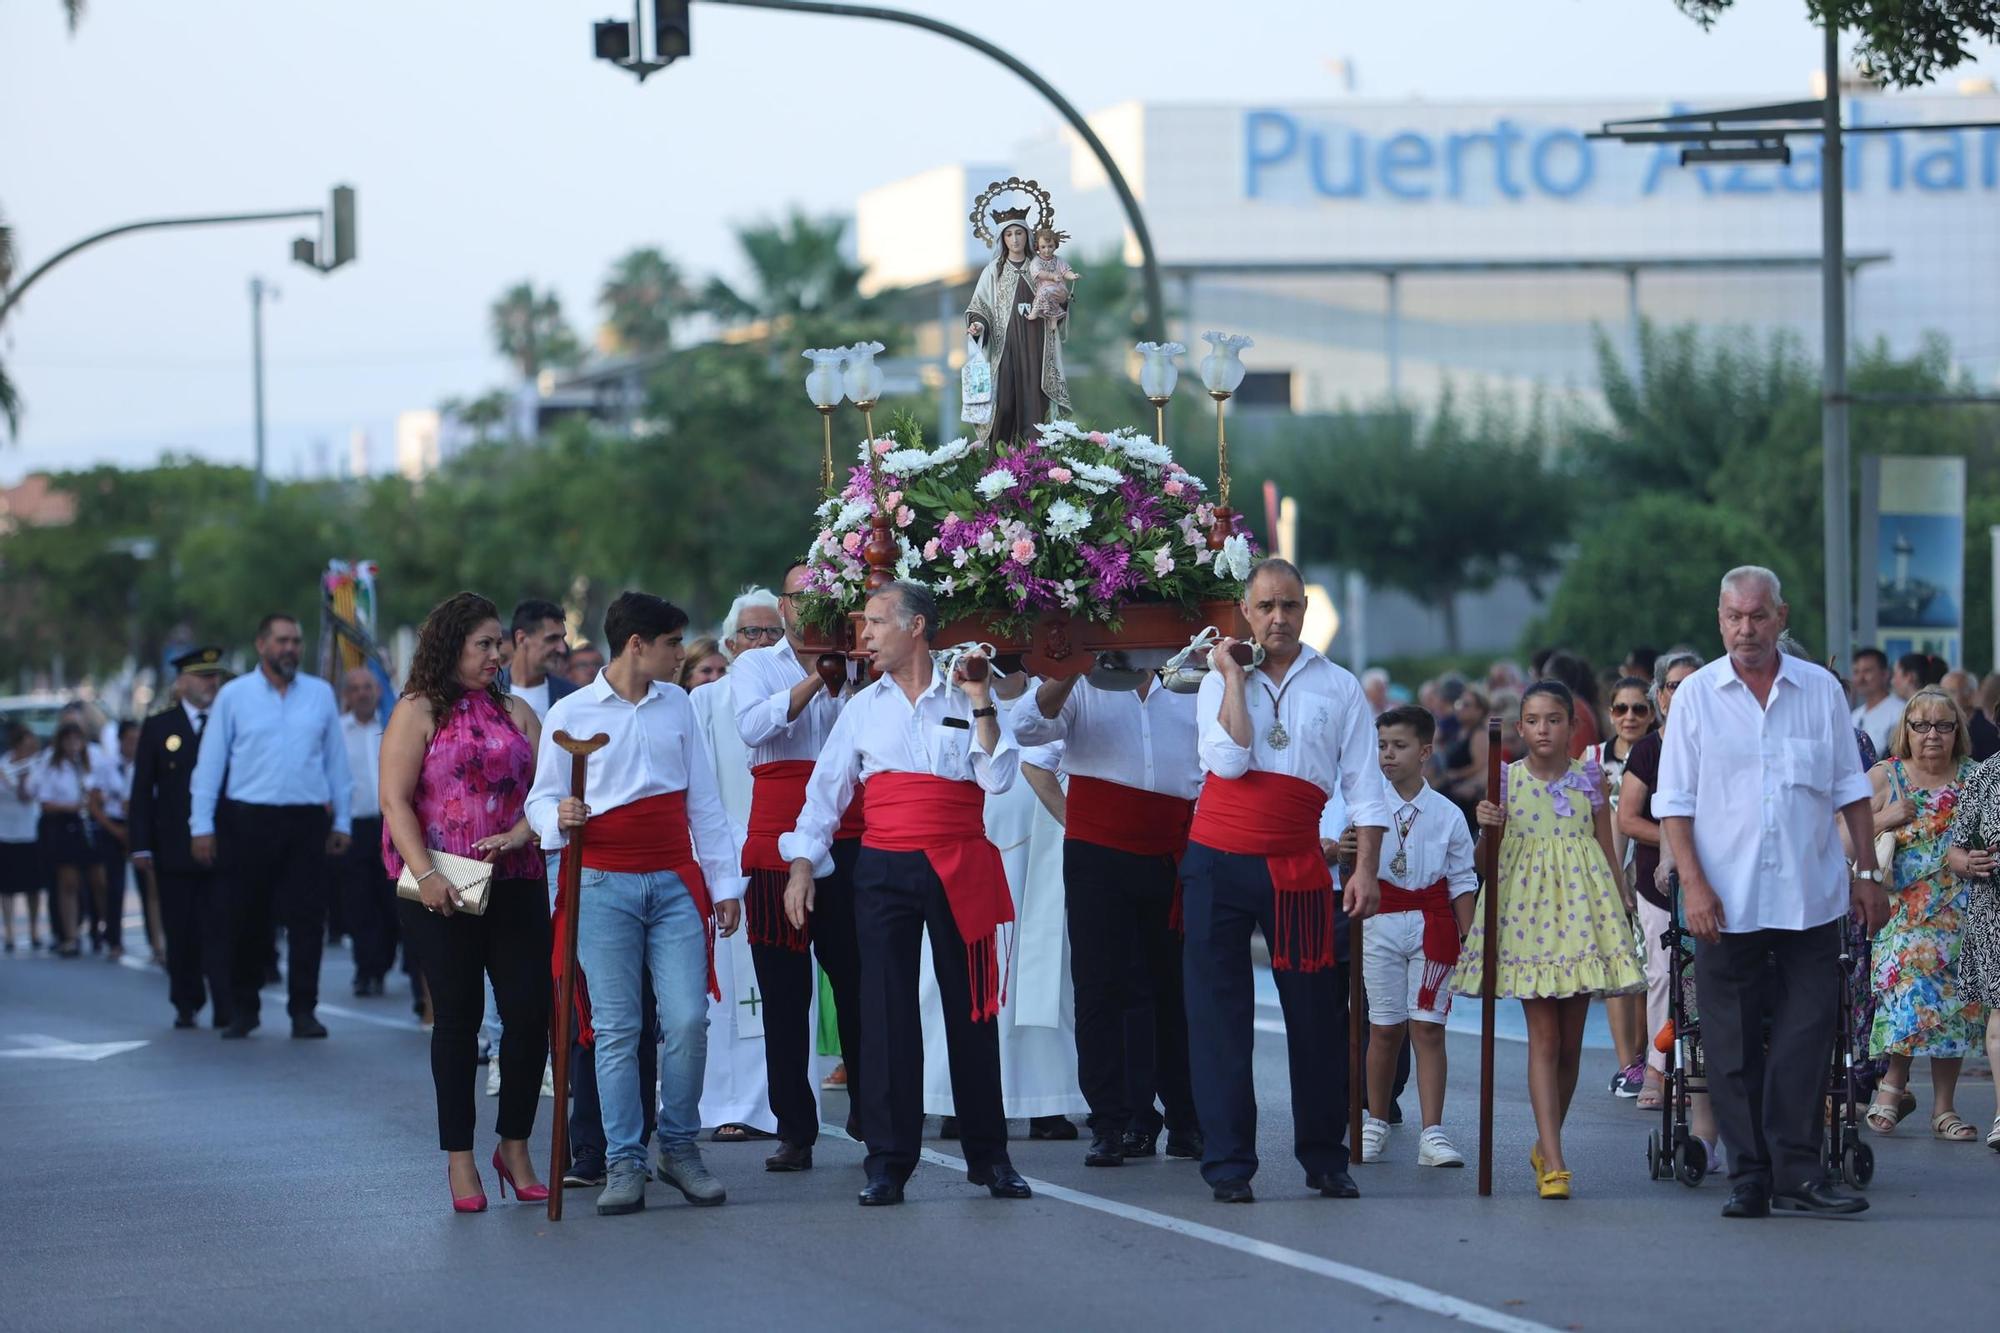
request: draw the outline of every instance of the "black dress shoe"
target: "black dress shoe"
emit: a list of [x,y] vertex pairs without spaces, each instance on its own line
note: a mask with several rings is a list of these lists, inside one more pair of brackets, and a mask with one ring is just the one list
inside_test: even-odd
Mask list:
[[958,1123],[956,1116],[945,1116],[940,1118],[939,1140],[954,1141],[959,1138]]
[[1230,1179],[1213,1183],[1212,1190],[1214,1199],[1219,1202],[1248,1204],[1255,1202],[1250,1181],[1246,1179]]
[[1128,1129],[1121,1137],[1121,1154],[1127,1158],[1144,1158],[1156,1155],[1157,1149],[1157,1133],[1145,1134]]
[[765,1169],[769,1172],[797,1172],[811,1169],[813,1165],[812,1147],[808,1145],[797,1145],[781,1142],[779,1148],[764,1161]]
[[1197,1129],[1181,1132],[1169,1131],[1165,1148],[1166,1157],[1197,1160],[1203,1156],[1205,1145],[1203,1135]]
[[196,1027],[196,1020],[194,1014],[184,1010],[177,1012],[173,1024],[174,1029],[192,1029]]
[[967,1181],[976,1185],[985,1185],[993,1197],[1019,1199],[1032,1198],[1032,1191],[1026,1180],[1009,1164],[1004,1163],[993,1166],[969,1169],[967,1173]]
[[863,1207],[897,1205],[904,1202],[904,1187],[902,1183],[884,1179],[871,1181],[859,1192],[858,1203]]
[[1029,1138],[1036,1140],[1076,1140],[1079,1136],[1079,1132],[1074,1122],[1063,1116],[1032,1117],[1029,1122]]
[[1862,1197],[1838,1193],[1824,1182],[1814,1182],[1791,1191],[1773,1193],[1770,1199],[1770,1206],[1773,1210],[1821,1216],[1836,1216],[1856,1214],[1868,1210],[1869,1201]]
[[221,1032],[221,1038],[227,1040],[238,1040],[247,1038],[260,1026],[260,1022],[254,1019],[240,1020],[231,1021]]
[[328,1037],[328,1029],[312,1015],[292,1018],[291,1034],[294,1039],[319,1039]]
[[1323,1174],[1307,1176],[1307,1185],[1325,1197],[1338,1198],[1360,1198],[1360,1190],[1347,1170],[1342,1169]]
[[1122,1166],[1125,1156],[1123,1145],[1123,1136],[1116,1136],[1106,1131],[1094,1134],[1084,1160],[1086,1167],[1113,1167]]
[[1769,1193],[1761,1183],[1747,1182],[1735,1187],[1722,1211],[1722,1217],[1748,1219],[1769,1217],[1771,1213],[1771,1201]]

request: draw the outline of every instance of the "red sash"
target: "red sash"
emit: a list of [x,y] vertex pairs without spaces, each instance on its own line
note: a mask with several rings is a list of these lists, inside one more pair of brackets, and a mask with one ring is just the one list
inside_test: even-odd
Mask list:
[[1065,837],[1141,856],[1169,856],[1178,859],[1185,851],[1194,814],[1194,801],[1101,779],[1072,774],[1066,804]]
[[884,772],[867,779],[865,847],[883,851],[923,853],[942,884],[956,925],[965,943],[972,1002],[972,1020],[994,1019],[1005,999],[1005,972],[999,952],[999,928],[1015,919],[1001,855],[984,834],[984,792],[976,783],[907,772]]
[[[721,999],[714,961],[715,939],[712,901],[706,880],[694,852],[684,790],[650,796],[592,817],[588,820],[582,868],[619,873],[645,873],[670,869],[682,879],[701,915],[707,942],[707,992],[713,999]],[[581,1044],[590,1045],[593,1040],[587,986],[579,965],[575,994]],[[559,894],[554,922],[553,968],[558,977],[565,953],[568,925]]]
[[1331,874],[1321,850],[1317,828],[1328,794],[1312,781],[1254,769],[1233,780],[1211,773],[1204,783],[1190,832],[1191,841],[1221,852],[1264,858],[1274,889],[1275,939],[1271,940],[1272,969],[1311,972],[1335,965],[1334,919],[1336,906]]
[[[778,839],[795,828],[806,799],[806,789],[815,765],[810,760],[782,760],[756,765],[751,769],[754,783],[741,867],[750,880],[745,900],[745,923],[750,942],[804,953],[810,945],[810,930],[792,927],[783,910],[783,898],[789,875],[789,863],[779,852]],[[859,786],[835,834],[835,840],[860,837],[863,830],[863,793]]]
[[1406,889],[1386,880],[1380,880],[1380,915],[1414,911],[1423,913],[1422,949],[1425,965],[1418,997],[1418,1008],[1434,1010],[1438,992],[1448,980],[1461,952],[1457,921],[1452,909],[1448,880],[1441,878],[1428,887],[1416,890]]

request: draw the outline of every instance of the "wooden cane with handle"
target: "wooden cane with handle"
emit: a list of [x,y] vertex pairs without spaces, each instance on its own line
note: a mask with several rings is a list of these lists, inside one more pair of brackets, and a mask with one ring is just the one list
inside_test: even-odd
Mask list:
[[[1483,924],[1481,998],[1481,1049],[1478,1194],[1484,1197],[1492,1194],[1493,1130],[1495,1067],[1496,974],[1498,958],[1498,874],[1501,828],[1482,828],[1480,846]],[[1488,718],[1487,801],[1497,805],[1501,800],[1502,744],[1500,719],[1496,716]]]
[[[1362,922],[1349,914],[1346,927],[1349,993],[1348,1063],[1349,1067],[1349,1131],[1350,1163],[1358,1163],[1362,1160],[1363,1104],[1366,1087],[1366,1063],[1363,1044],[1364,1002],[1362,962]],[[1375,1114],[1380,1115],[1382,1108],[1373,1108]]]
[[[586,830],[580,827],[569,830],[561,855],[559,879],[560,913],[565,924],[562,957],[556,985],[556,1005],[551,1021],[551,1048],[553,1052],[553,1082],[556,1092],[551,1140],[551,1164],[547,1214],[550,1221],[562,1220],[563,1178],[567,1168],[567,1115],[571,1042],[570,1033],[575,997],[581,862]],[[581,742],[558,730],[553,737],[556,744],[571,755],[570,795],[581,802],[585,796],[589,755],[609,743],[609,735],[601,733]]]

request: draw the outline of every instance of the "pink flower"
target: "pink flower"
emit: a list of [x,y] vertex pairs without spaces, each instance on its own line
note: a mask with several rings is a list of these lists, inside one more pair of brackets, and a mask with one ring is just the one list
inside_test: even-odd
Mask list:
[[1176,479],[1170,478],[1163,484],[1163,490],[1170,496],[1180,496],[1184,494],[1186,489],[1183,483]]
[[913,523],[915,515],[912,509],[907,506],[900,506],[896,511],[895,523],[898,528],[907,528]]
[[1094,432],[1088,434],[1087,438],[1091,443],[1102,445],[1106,443],[1106,436],[1101,432]]
[[885,507],[894,510],[902,504],[903,494],[900,490],[893,490],[885,497]]
[[1156,576],[1163,577],[1171,573],[1176,566],[1168,548],[1162,547],[1155,552],[1153,563],[1154,572]]
[[939,539],[931,538],[925,545],[923,549],[923,556],[926,561],[936,561],[940,547]]
[[820,547],[831,550],[834,543],[833,535],[830,529],[823,529],[819,534],[817,543]]
[[1015,561],[1025,564],[1031,562],[1035,555],[1035,544],[1032,539],[1024,537],[1012,543],[1011,552],[1012,557]]
[[1073,480],[1074,474],[1070,468],[1058,466],[1051,469],[1048,475],[1050,479],[1059,483],[1067,483]]
[[884,456],[894,450],[894,441],[890,439],[882,439],[874,442],[872,447],[874,452],[877,456]]
[[857,552],[862,544],[861,534],[857,532],[849,532],[842,538],[842,546],[844,551],[851,555]]

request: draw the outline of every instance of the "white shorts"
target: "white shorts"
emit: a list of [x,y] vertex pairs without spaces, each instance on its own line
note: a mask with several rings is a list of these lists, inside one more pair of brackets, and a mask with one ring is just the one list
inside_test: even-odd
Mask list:
[[1392,1027],[1412,1019],[1441,1025],[1446,1022],[1452,998],[1449,977],[1439,988],[1432,1009],[1418,1008],[1425,968],[1422,946],[1424,913],[1413,911],[1373,916],[1363,922],[1363,976],[1367,993],[1368,1021],[1375,1026]]

